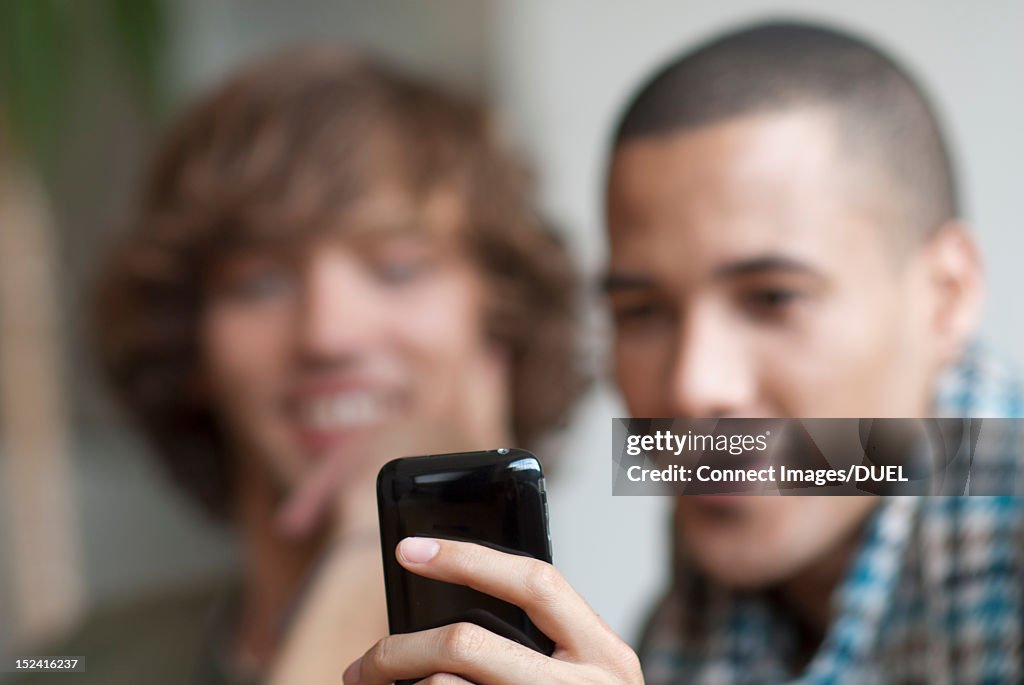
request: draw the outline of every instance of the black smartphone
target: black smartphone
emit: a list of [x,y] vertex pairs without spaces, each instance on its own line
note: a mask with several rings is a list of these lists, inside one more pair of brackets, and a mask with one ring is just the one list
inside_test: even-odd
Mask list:
[[377,489],[383,561],[390,633],[394,634],[419,631],[459,622],[470,622],[550,656],[555,644],[534,625],[523,610],[511,604],[463,586],[428,579],[406,571],[395,559],[396,546],[404,537],[417,536],[473,542],[509,553],[529,556],[548,562],[552,561],[544,477],[540,461],[531,453],[522,449],[504,448],[495,450],[400,458],[387,463],[378,474]]

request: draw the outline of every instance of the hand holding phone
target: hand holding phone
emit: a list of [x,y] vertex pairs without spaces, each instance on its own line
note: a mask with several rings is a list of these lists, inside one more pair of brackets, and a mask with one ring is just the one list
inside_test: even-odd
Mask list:
[[[636,655],[587,604],[551,564],[543,476],[535,456],[520,450],[494,451],[398,460],[384,467],[378,481],[382,539],[391,633],[346,670],[343,679],[347,685],[381,685],[419,681],[484,685],[520,683],[572,683],[576,685],[642,685],[643,678]],[[474,609],[482,609],[489,617],[481,621]]]
[[519,607],[557,645],[550,657],[470,623],[460,623],[408,634],[396,634],[383,639],[346,670],[342,681],[347,685],[385,685],[405,679],[411,682],[488,685],[534,684],[611,685],[642,685],[643,677],[636,654],[601,619],[550,564],[524,556],[503,553],[480,545],[443,539],[407,538],[399,544],[395,555],[402,568],[418,576],[466,586]]

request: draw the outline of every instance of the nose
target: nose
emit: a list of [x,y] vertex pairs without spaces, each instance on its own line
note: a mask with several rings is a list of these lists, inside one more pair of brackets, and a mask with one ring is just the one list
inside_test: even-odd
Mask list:
[[310,361],[335,361],[357,357],[371,344],[379,323],[380,308],[375,300],[369,281],[356,259],[339,251],[314,256],[308,263],[304,277],[300,318],[296,330],[301,356]]
[[748,345],[743,332],[731,326],[727,312],[718,311],[712,306],[697,307],[680,321],[676,347],[668,383],[668,403],[676,417],[694,418],[750,415],[756,395],[756,382],[754,366],[747,351]]

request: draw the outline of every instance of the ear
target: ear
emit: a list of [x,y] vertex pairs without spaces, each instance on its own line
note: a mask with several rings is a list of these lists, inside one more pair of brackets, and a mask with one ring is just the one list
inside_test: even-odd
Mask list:
[[974,334],[980,321],[985,295],[984,270],[981,255],[976,243],[964,224],[956,220],[945,223],[928,241],[925,252],[930,289],[933,295],[931,332],[938,344],[939,364],[944,365],[954,362],[962,353]]

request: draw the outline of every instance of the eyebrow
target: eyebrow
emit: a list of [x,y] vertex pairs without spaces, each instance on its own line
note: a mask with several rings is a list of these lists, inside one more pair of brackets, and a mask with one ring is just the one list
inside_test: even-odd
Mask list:
[[[783,255],[767,254],[739,260],[727,263],[715,269],[712,276],[716,280],[727,280],[752,275],[781,272],[802,274],[820,279],[825,278],[820,272],[805,262]],[[605,294],[653,289],[658,286],[656,279],[641,274],[611,271],[603,276],[599,284],[599,290]]]
[[782,255],[773,255],[769,254],[750,258],[728,263],[717,268],[714,273],[715,279],[725,279],[763,273],[782,272],[803,274],[820,278],[822,274],[807,263],[794,258]]

